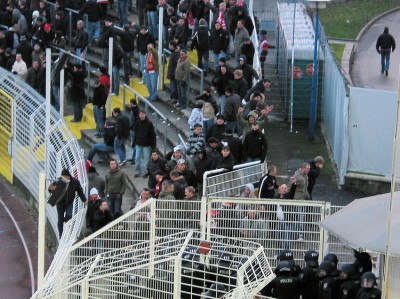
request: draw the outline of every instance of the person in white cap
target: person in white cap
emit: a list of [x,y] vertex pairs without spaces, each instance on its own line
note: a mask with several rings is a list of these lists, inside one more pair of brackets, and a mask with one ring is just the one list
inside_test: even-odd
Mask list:
[[99,207],[100,199],[97,188],[92,188],[90,189],[89,198],[87,211],[86,218],[86,230],[87,228],[85,235],[87,236],[93,232],[94,223],[93,218],[95,212],[98,208]]

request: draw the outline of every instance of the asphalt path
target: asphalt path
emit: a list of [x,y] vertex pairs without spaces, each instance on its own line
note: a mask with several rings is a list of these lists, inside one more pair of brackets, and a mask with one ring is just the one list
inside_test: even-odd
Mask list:
[[[351,77],[355,87],[359,87],[390,91],[397,91],[399,87],[398,85],[400,54],[400,30],[398,29],[398,25],[400,17],[400,10],[381,17],[373,24],[369,27],[361,37],[358,44],[354,61],[351,73]],[[385,26],[389,26],[389,33],[393,35],[397,45],[397,47],[391,55],[389,74],[386,78],[385,74],[381,74],[381,57],[376,50],[376,42],[380,34],[382,34]]]
[[30,298],[36,287],[37,265],[37,224],[34,218],[21,200],[21,194],[13,189],[1,176],[0,179],[0,275],[0,289],[1,291],[0,298],[5,299]]

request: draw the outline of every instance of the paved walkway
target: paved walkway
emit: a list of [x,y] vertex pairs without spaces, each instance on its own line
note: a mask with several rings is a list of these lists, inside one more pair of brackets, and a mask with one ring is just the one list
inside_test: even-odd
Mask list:
[[[354,86],[359,87],[392,91],[398,91],[399,64],[400,60],[400,32],[398,29],[398,21],[400,18],[400,10],[398,10],[378,18],[370,27],[365,30],[364,34],[360,37],[355,55],[354,63],[352,66],[351,76]],[[380,56],[376,50],[376,40],[383,31],[385,26],[389,26],[389,33],[391,33],[395,39],[399,47],[391,54],[391,66],[389,70],[389,76],[387,77],[381,73]]]

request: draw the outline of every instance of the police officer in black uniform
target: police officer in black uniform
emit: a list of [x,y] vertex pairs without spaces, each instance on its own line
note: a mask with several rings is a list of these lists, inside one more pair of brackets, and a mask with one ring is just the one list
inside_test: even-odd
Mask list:
[[376,285],[376,279],[375,275],[371,272],[366,272],[361,276],[361,280],[360,285],[361,283],[361,289],[357,292],[356,299],[381,299],[381,291],[373,286]]
[[294,258],[293,252],[289,249],[285,249],[281,251],[277,257],[277,258],[280,262],[283,261],[288,261],[292,268],[292,275],[296,277],[300,275],[301,271],[301,267],[295,263]]
[[332,274],[333,274],[335,269],[333,264],[329,261],[323,261],[320,265],[318,269],[318,280],[319,278],[318,287],[318,299],[334,299],[338,298],[338,282]]
[[314,250],[309,250],[304,254],[304,259],[306,266],[301,269],[301,273],[299,276],[302,282],[303,289],[302,294],[303,299],[318,299],[318,280],[317,278],[319,262],[318,264],[319,253]]
[[354,299],[360,287],[360,283],[359,279],[356,279],[356,277],[355,268],[353,264],[345,263],[347,264],[343,264],[340,270],[339,279],[340,284],[339,293],[339,299]]
[[301,294],[301,281],[299,277],[293,277],[293,269],[291,265],[290,261],[281,261],[276,268],[274,272],[275,272],[276,276],[261,292],[263,295],[281,299],[298,299]]

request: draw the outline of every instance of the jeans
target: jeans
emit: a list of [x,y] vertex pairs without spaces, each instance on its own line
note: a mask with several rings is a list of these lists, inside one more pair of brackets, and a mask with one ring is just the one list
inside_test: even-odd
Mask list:
[[100,21],[96,21],[98,22],[88,22],[88,27],[87,27],[89,43],[90,43],[94,40],[92,39],[96,39],[98,40],[100,36]]
[[145,54],[140,54],[139,58],[140,66],[140,71],[142,74],[143,75],[145,68]]
[[147,11],[147,19],[149,31],[154,37],[156,39],[158,39],[158,27],[157,12],[155,11]]
[[197,50],[198,62],[198,67],[204,70],[204,71],[208,71],[209,63],[209,52],[208,50],[204,51],[200,50]]
[[56,207],[57,208],[58,222],[57,224],[59,233],[59,237],[61,238],[63,232],[63,228],[64,222],[65,222],[69,221],[72,217],[73,203],[69,204],[66,208],[63,204],[59,203],[58,203]]
[[[76,50],[76,56],[80,57],[82,53],[81,49],[79,48],[77,49]],[[84,59],[87,60],[87,46],[84,50]],[[83,62],[79,59],[76,59],[76,63],[81,63]]]
[[113,72],[112,75],[113,75],[112,80],[112,93],[115,93],[117,96],[119,93],[119,87],[120,83],[119,72],[120,71],[119,67],[115,66],[113,66],[112,71]]
[[149,101],[153,101],[157,100],[157,84],[159,72],[158,71],[152,72],[154,73],[148,73],[146,70],[145,77],[145,82],[149,93],[149,97],[148,99]]
[[187,86],[188,86],[186,81],[183,81],[177,80],[178,101],[178,102],[182,108],[186,108],[187,104]]
[[128,23],[127,12],[127,1],[125,0],[118,0],[117,3],[118,7],[119,21],[119,26],[122,27],[123,25]]
[[121,213],[122,198],[123,197],[118,194],[107,194],[106,198],[110,213],[113,215],[116,213]]
[[136,170],[135,168],[136,174],[140,174],[142,171],[141,162],[140,164],[142,154],[143,152],[143,165],[144,165],[143,169],[144,171],[147,167],[150,156],[151,151],[151,147],[149,146],[142,146],[136,145],[136,153],[135,160]]
[[114,142],[114,149],[115,151],[119,157],[120,161],[122,161],[126,160],[126,150],[125,146],[126,138],[119,139],[118,137],[115,137]]
[[130,84],[130,74],[131,76],[133,72],[133,68],[131,62],[131,57],[133,57],[133,51],[129,51],[131,52],[124,52],[123,60],[124,76],[124,83],[128,85]]
[[171,99],[178,99],[177,82],[175,79],[170,79],[170,89]]
[[54,106],[57,111],[60,112],[60,87],[58,85],[54,84],[52,84],[52,94],[54,98]]
[[383,71],[387,71],[389,70],[390,62],[390,58],[391,50],[390,48],[388,49],[381,49],[381,71],[383,74]]
[[74,113],[74,117],[73,120],[77,121],[81,121],[83,116],[82,103],[78,100],[73,100],[72,103]]
[[218,98],[218,100],[220,108],[220,114],[223,114],[226,102],[226,96],[224,95],[220,95]]
[[133,130],[131,130],[130,133],[131,142],[133,151],[132,152],[132,161],[135,161],[136,153],[135,138],[135,134]]
[[219,60],[220,58],[224,58],[226,57],[226,53],[224,52],[220,52],[222,53],[216,54],[215,52],[211,53],[213,54],[214,63],[214,67],[217,68],[219,65]]
[[92,160],[97,152],[99,155],[99,159],[101,160],[105,160],[105,154],[103,153],[107,153],[114,152],[114,147],[108,145],[104,143],[101,143],[97,144],[93,144],[86,158],[88,160],[92,161]]
[[96,124],[96,128],[98,132],[98,134],[102,135],[104,131],[104,120],[103,116],[104,112],[104,106],[100,106],[94,105],[93,108],[94,116]]

